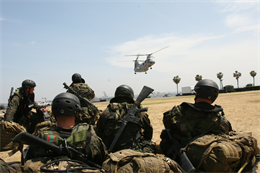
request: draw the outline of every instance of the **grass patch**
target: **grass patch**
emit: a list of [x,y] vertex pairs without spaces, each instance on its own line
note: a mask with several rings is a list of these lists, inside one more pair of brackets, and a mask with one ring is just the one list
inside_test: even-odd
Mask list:
[[255,103],[260,103],[260,100],[252,100],[254,101],[250,101],[248,102]]
[[242,92],[236,92],[224,93],[220,93],[218,94],[222,96],[226,96],[241,95],[259,95],[260,93],[260,91],[240,91]]

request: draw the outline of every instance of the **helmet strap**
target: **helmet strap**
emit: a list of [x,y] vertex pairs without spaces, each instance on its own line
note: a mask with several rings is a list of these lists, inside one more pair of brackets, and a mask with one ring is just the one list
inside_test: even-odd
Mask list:
[[194,100],[196,103],[196,101],[198,97],[197,98],[197,94],[196,92]]

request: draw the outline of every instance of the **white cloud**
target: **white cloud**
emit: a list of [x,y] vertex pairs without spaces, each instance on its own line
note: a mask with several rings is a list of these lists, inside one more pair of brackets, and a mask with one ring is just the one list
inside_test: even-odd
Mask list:
[[0,21],[3,21],[7,19],[4,18],[0,17]]
[[233,2],[227,1],[219,1],[215,2],[222,7],[220,11],[222,13],[227,13],[227,15],[225,19],[224,20],[225,25],[230,28],[233,29],[234,33],[237,33],[245,31],[253,31],[257,32],[259,31],[258,24],[258,2],[260,1],[231,1]]
[[[148,36],[124,43],[111,48],[115,55],[115,56],[108,58],[109,63],[115,66],[133,69],[134,65],[132,61],[137,57],[125,57],[125,55],[132,54],[145,54],[154,52],[166,46],[171,46],[154,54],[155,60],[155,64],[152,70],[157,74],[174,76],[179,75],[182,79],[180,86],[191,85],[195,82],[195,75],[199,74],[203,76],[203,78],[208,78],[218,81],[216,74],[221,71],[224,75],[225,82],[230,81],[229,83],[234,85],[235,81],[232,76],[235,70],[237,70],[241,72],[243,76],[241,79],[241,86],[251,82],[248,74],[252,69],[259,73],[258,63],[257,46],[257,40],[252,38],[253,39],[234,40],[236,41],[229,40],[229,36],[199,35],[193,35],[186,37],[179,37],[174,34],[165,34],[158,36]],[[127,62],[118,62],[120,61],[129,61]],[[139,59],[146,59],[143,57]],[[148,74],[152,72],[148,72]]]
[[218,4],[224,7],[220,10],[220,11],[224,13],[225,12],[236,12],[236,13],[247,10],[255,9],[255,7],[257,7],[259,0],[253,0],[247,1],[243,0],[243,1],[236,0],[230,1],[232,0],[219,0],[214,3],[216,4]]
[[[182,57],[188,56],[189,52],[191,52],[193,48],[209,40],[217,39],[223,37],[223,36],[200,35],[192,35],[186,38],[182,37],[178,37],[173,33],[169,34],[164,34],[157,36],[147,36],[131,41],[129,41],[113,47],[111,47],[111,51],[116,55],[107,59],[110,64],[121,67],[133,67],[133,64],[120,62],[121,61],[133,61],[136,57],[127,57],[124,55],[129,55],[146,54],[156,52],[153,56],[157,57],[161,60],[164,59],[170,59],[175,56]],[[155,52],[165,47],[168,46],[170,47],[161,51]],[[139,59],[145,59],[145,55],[144,57]]]

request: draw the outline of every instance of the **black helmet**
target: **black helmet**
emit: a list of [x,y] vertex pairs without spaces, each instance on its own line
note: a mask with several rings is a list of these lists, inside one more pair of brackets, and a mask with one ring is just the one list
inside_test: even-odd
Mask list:
[[22,88],[26,89],[29,88],[30,89],[36,87],[36,85],[34,81],[27,79],[26,81],[25,79],[22,83]]
[[118,87],[117,88],[115,92],[115,97],[127,97],[133,99],[134,99],[134,93],[131,87],[127,85],[121,85]]
[[66,92],[67,93],[62,93],[57,95],[54,99],[52,103],[52,112],[54,116],[61,115],[70,115],[75,116],[81,109],[80,102],[78,98],[73,94]]
[[207,99],[212,101],[212,103],[215,101],[218,96],[219,90],[219,88],[217,84],[213,81],[209,79],[204,79],[200,81],[196,84],[194,89],[197,94],[198,97]]
[[[76,73],[72,75],[72,79],[73,83],[84,83],[86,82],[84,80],[79,73]],[[83,81],[84,81],[84,82],[83,82]]]

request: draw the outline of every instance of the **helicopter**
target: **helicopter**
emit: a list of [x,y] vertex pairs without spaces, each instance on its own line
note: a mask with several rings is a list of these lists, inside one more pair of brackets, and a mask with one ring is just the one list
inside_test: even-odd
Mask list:
[[[165,47],[152,53],[148,54],[144,54],[130,55],[125,55],[128,56],[137,56],[137,58],[133,61],[135,62],[134,71],[136,75],[136,72],[145,72],[146,75],[148,73],[146,72],[150,69],[148,68],[152,69],[152,65],[156,64],[155,63],[155,61],[153,59],[152,54],[153,54],[162,50],[168,47],[170,46]],[[139,60],[137,59],[141,56],[147,56],[146,59],[147,60]],[[138,63],[141,62],[143,63]]]

